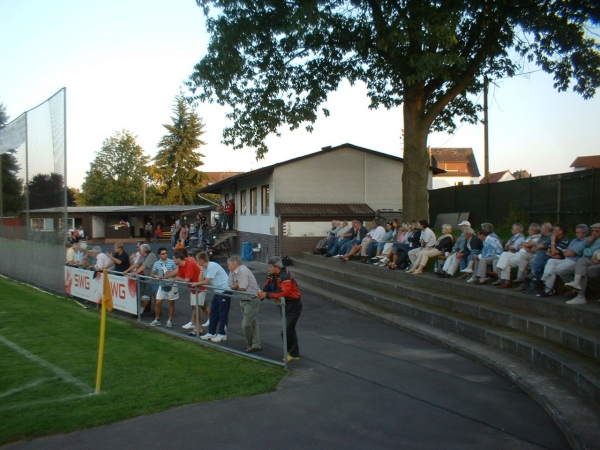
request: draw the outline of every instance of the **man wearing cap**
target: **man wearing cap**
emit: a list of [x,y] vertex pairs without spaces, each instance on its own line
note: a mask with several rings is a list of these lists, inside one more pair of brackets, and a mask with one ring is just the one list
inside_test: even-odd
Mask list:
[[465,220],[458,224],[462,232],[456,241],[447,257],[442,269],[435,273],[441,277],[450,277],[454,275],[460,264],[463,269],[467,267],[467,259],[457,257],[458,254],[464,246],[465,240],[464,232],[467,227],[471,227],[470,221]]
[[585,247],[582,252],[582,256],[577,262],[575,269],[575,278],[573,282],[564,284],[568,290],[574,290],[578,292],[577,296],[565,303],[572,305],[586,304],[585,292],[589,278],[596,278],[600,277],[600,267],[599,263],[600,257],[600,223],[594,223],[591,227],[591,236],[585,242]]
[[285,299],[286,332],[287,344],[287,361],[299,360],[299,348],[297,334],[295,328],[302,310],[301,295],[297,283],[292,275],[283,264],[280,258],[274,257],[269,259],[268,264],[269,275],[263,288],[257,293],[257,297],[261,299],[270,298],[274,299],[279,303],[281,298]]

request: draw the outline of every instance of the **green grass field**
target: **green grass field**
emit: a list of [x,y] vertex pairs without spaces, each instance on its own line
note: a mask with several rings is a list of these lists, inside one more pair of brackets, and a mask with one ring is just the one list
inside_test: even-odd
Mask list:
[[98,309],[85,309],[72,300],[51,295],[0,277],[0,444],[44,435],[61,433],[120,421],[140,415],[154,413],[180,405],[251,395],[272,391],[285,374],[284,369],[234,356],[155,331],[136,327],[135,323],[108,316],[101,394],[93,394],[95,389],[99,339],[100,314]]

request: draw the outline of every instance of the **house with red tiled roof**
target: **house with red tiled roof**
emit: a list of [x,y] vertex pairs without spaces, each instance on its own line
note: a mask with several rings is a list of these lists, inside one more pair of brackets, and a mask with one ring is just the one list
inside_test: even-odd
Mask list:
[[[507,181],[511,181],[516,179],[514,175],[508,170],[503,171],[494,173],[490,173],[489,178],[489,183],[494,183]],[[488,182],[485,177],[480,180],[479,184],[485,184]]]
[[205,176],[204,180],[205,186],[217,183],[231,177],[242,174],[244,172],[235,172],[230,171],[226,172],[202,172]]
[[472,148],[437,148],[429,147],[428,149],[431,159],[431,166],[445,171],[434,176],[432,182],[432,188],[437,189],[451,186],[476,184],[479,180],[480,174]]
[[600,155],[594,155],[592,156],[581,156],[576,158],[570,167],[575,171],[585,170],[595,168],[600,168]]
[[[199,193],[219,194],[222,200],[234,199],[235,211],[234,219],[236,234],[231,246],[239,252],[245,243],[252,243],[263,263],[268,255],[294,255],[313,248],[331,227],[331,220],[362,220],[368,228],[373,218],[378,215],[387,219],[402,218],[402,186],[403,158],[349,144],[343,144],[335,147],[327,146],[316,152],[231,177],[200,189]],[[439,169],[430,167],[428,177],[430,189],[433,174],[441,173]]]

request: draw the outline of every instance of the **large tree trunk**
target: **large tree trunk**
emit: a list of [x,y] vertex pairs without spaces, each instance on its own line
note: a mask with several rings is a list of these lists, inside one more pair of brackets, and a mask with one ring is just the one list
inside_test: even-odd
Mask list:
[[423,111],[424,103],[422,89],[414,86],[405,91],[405,100],[403,105],[404,127],[404,160],[402,180],[403,221],[429,219],[429,213],[428,192],[427,188],[430,163],[430,159],[427,149],[427,140],[429,129],[429,123],[425,124],[423,118]]

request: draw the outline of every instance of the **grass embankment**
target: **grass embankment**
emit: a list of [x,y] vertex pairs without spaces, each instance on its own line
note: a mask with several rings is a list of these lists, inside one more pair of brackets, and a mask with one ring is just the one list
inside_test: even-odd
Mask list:
[[134,323],[108,316],[107,320],[104,363],[101,393],[94,396],[98,354],[100,315],[98,310],[85,309],[71,300],[54,296],[0,277],[0,444],[26,438],[59,433],[116,422],[137,416],[154,413],[181,405],[256,394],[274,390],[285,373],[283,369],[244,359],[150,330],[137,328]]

